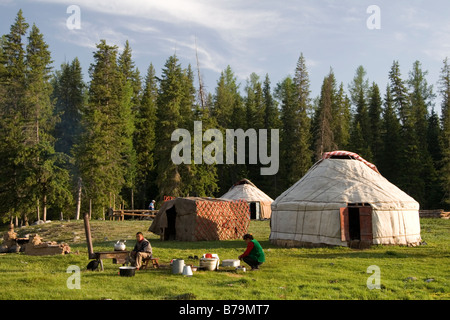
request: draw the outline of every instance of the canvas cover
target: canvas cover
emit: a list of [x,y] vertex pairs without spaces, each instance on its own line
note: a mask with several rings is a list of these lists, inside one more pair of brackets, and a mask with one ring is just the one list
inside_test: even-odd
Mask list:
[[296,183],[278,197],[272,204],[271,232],[270,239],[273,243],[283,245],[301,246],[305,244],[348,245],[347,241],[342,241],[341,228],[340,208],[344,208],[353,203],[362,203],[370,205],[372,214],[371,220],[373,237],[372,244],[418,244],[421,240],[420,236],[419,203],[390,182],[379,173],[362,161],[347,159],[340,159],[326,158],[319,161]]
[[176,233],[176,240],[185,241],[218,240],[238,239],[247,233],[250,219],[249,216],[249,209],[247,203],[243,201],[236,201],[221,199],[194,197],[188,197],[184,198],[176,198],[172,200],[164,202],[148,230],[162,237],[167,230],[168,226],[168,211],[175,209],[176,213],[175,225]]
[[254,185],[253,183],[246,179],[243,179],[230,188],[226,194],[222,195],[220,199],[243,200],[250,202],[260,202],[260,219],[269,219],[271,216],[271,205],[274,200]]

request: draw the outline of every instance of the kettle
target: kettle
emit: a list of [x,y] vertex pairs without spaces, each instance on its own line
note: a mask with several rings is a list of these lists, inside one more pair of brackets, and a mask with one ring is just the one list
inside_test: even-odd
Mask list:
[[117,251],[124,251],[126,250],[126,246],[125,244],[126,240],[119,240],[119,242],[118,240],[114,246],[114,250]]

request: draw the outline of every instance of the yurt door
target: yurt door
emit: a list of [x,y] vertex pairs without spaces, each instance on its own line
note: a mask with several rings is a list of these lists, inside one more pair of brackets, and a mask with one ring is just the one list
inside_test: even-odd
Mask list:
[[251,202],[249,203],[250,211],[250,219],[260,219],[260,203],[258,202]]
[[343,241],[355,244],[356,243],[359,247],[364,246],[371,245],[373,236],[372,229],[372,208],[368,205],[350,205],[344,208],[340,208],[341,239]]

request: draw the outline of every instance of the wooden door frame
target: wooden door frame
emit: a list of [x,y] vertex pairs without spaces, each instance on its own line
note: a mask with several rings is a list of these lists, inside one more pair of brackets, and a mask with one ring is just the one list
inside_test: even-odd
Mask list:
[[372,207],[368,204],[364,204],[348,204],[347,207],[340,207],[340,221],[341,237],[341,241],[349,242],[353,239],[350,239],[349,220],[349,207],[355,208],[359,208],[360,230],[360,240],[361,245],[365,247],[371,245],[373,240],[372,219]]

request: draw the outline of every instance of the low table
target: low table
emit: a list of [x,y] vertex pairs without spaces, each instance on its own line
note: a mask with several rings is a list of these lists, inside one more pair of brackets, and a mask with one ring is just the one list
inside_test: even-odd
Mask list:
[[102,271],[104,270],[103,263],[103,259],[113,259],[113,263],[116,264],[128,264],[129,262],[129,251],[107,251],[105,252],[93,252],[95,253],[89,255],[89,258],[92,259],[98,260],[100,264],[101,270]]

